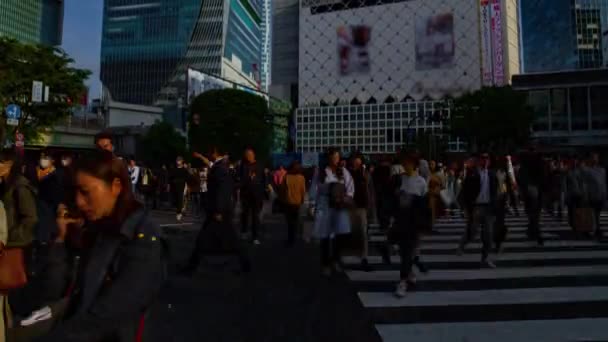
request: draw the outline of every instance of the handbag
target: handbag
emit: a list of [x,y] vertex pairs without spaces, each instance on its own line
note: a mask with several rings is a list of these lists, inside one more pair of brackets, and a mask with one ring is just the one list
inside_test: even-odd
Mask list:
[[24,258],[24,254],[22,248],[3,248],[0,254],[0,292],[5,292],[23,287],[27,284],[27,277]]
[[580,232],[592,232],[594,229],[594,214],[593,209],[589,208],[575,208],[575,221],[574,225],[575,231]]

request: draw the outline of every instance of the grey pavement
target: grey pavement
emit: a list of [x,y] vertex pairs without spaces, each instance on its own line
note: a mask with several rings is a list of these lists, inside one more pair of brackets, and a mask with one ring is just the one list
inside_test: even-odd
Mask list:
[[172,265],[171,276],[162,294],[150,311],[144,341],[205,341],[248,342],[279,341],[283,342],[328,341],[375,342],[381,340],[372,322],[371,315],[363,307],[351,282],[344,275],[327,279],[320,276],[318,249],[315,245],[302,242],[292,249],[284,247],[283,242],[286,236],[285,224],[281,216],[270,216],[263,231],[262,246],[249,246],[254,269],[250,274],[238,275],[238,264],[233,257],[215,257],[207,264],[202,265],[200,271],[192,277],[181,276],[176,269],[184,263],[192,250],[197,231],[200,227],[199,221],[185,216],[183,224],[177,226],[173,212],[153,212],[152,216],[165,228],[170,246]]

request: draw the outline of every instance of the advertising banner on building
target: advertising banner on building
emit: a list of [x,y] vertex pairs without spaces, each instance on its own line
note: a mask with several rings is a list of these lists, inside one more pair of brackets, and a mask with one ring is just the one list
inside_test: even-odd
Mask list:
[[454,66],[455,52],[454,25],[454,18],[452,13],[443,13],[438,15],[427,17],[418,17],[416,20],[416,28],[415,32],[416,44],[416,69],[419,70],[450,68]]
[[493,74],[492,67],[493,63],[492,52],[492,42],[491,13],[490,0],[481,0],[480,5],[481,47],[482,57],[482,86],[492,86],[493,82]]
[[339,26],[337,30],[338,53],[339,67],[339,75],[346,76],[352,74],[365,74],[370,72],[370,58],[368,50],[368,46],[371,36],[371,29],[369,26],[359,25],[357,26]]
[[501,0],[492,0],[491,22],[492,38],[493,66],[493,82],[495,86],[503,86],[505,82],[503,54],[502,18]]
[[318,166],[319,164],[319,154],[316,152],[306,152],[302,154],[302,166],[307,168],[310,167]]
[[188,69],[188,104],[190,104],[195,97],[204,92],[209,90],[216,89],[232,88],[232,84],[220,78],[209,75],[193,69]]

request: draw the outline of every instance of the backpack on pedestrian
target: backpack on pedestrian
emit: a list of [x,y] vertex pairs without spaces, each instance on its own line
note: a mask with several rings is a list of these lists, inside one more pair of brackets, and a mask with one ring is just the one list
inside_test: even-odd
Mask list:
[[[350,208],[352,205],[352,200],[348,198],[347,193],[346,186],[344,183],[344,168],[339,166],[336,170],[336,176],[339,180],[336,182],[329,183],[328,198],[329,196],[329,206],[331,209],[342,210]],[[327,176],[326,169],[321,170],[321,179],[324,183]]]

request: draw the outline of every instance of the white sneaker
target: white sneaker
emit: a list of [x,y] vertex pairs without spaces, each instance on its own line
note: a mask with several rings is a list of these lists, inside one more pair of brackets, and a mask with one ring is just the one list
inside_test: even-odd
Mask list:
[[177,221],[180,222],[182,221],[183,215],[180,213],[181,214],[177,214],[176,217]]
[[402,281],[398,283],[397,286],[395,293],[394,293],[397,298],[403,298],[406,296],[407,292],[407,283],[404,281]]
[[488,267],[489,268],[495,269],[497,267],[492,261],[488,259],[488,260],[483,261],[482,264]]

